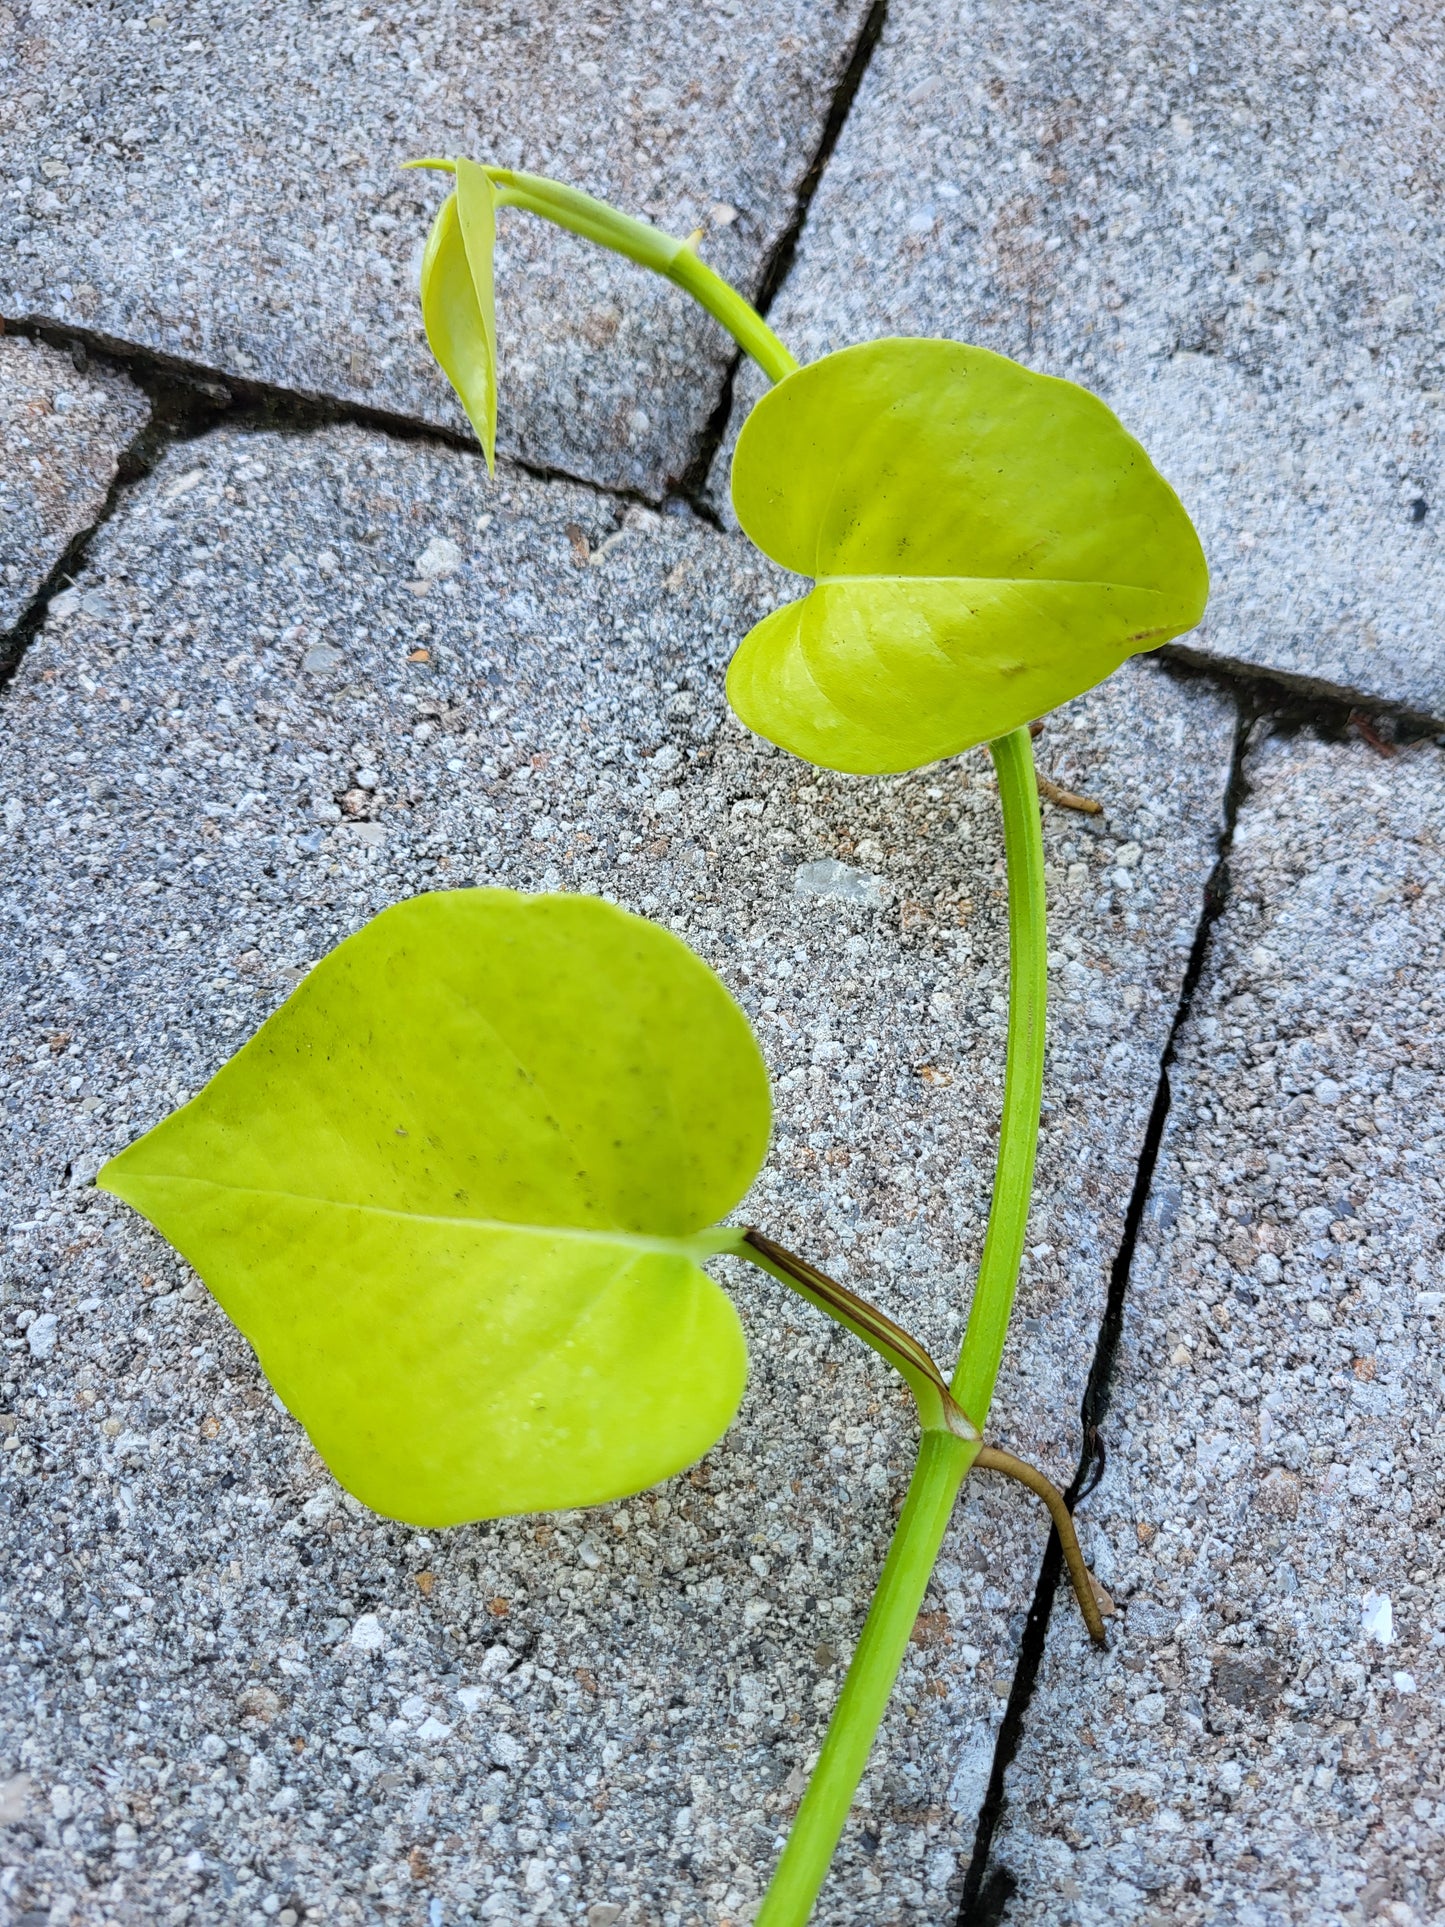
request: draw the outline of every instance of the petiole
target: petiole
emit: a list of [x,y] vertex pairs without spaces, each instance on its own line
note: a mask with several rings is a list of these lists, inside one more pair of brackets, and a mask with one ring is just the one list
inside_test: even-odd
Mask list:
[[[482,169],[492,186],[496,206],[517,206],[654,271],[686,292],[717,320],[774,384],[797,370],[797,361],[747,300],[700,258],[698,232],[681,240],[594,197],[546,177],[491,165]],[[432,156],[405,164],[410,167],[456,174],[456,161]]]

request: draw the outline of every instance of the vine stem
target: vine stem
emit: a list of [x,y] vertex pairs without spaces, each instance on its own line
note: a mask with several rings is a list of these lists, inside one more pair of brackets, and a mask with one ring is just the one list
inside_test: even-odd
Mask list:
[[1047,940],[1042,829],[1030,730],[1023,726],[990,745],[999,783],[1009,894],[1009,1007],[1005,1082],[994,1190],[979,1272],[960,1357],[951,1385],[955,1399],[982,1432],[1000,1367],[1021,1261],[1034,1178],[1043,1083],[1047,992]]
[[[1002,806],[1009,891],[1010,987],[1005,1087],[993,1196],[979,1272],[961,1354],[947,1397],[935,1401],[904,1334],[864,1315],[872,1308],[835,1303],[794,1266],[779,1266],[780,1249],[762,1239],[736,1252],[785,1279],[883,1353],[914,1386],[925,1423],[919,1456],[875,1594],[818,1759],[755,1927],[804,1927],[828,1869],[888,1702],[963,1480],[977,1460],[1008,1328],[1031,1198],[1041,1101],[1047,980],[1043,855],[1038,790],[1029,728],[1022,727],[990,744]],[[487,167],[497,204],[520,207],[657,272],[693,297],[776,384],[799,367],[794,357],[747,300],[699,257],[700,232],[681,240],[560,182],[516,170]],[[407,165],[455,173],[454,161],[429,157]]]
[[[1005,1086],[994,1188],[980,1269],[952,1391],[974,1426],[982,1433],[999,1368],[1018,1276],[1032,1190],[1042,1089],[1047,978],[1042,832],[1030,732],[1022,727],[990,745],[999,783],[1009,884],[1010,990]],[[755,1927],[803,1927],[825,1878],[901,1665],[961,1484],[978,1457],[980,1444],[930,1428],[926,1432],[879,1583],[810,1781],[758,1915]]]

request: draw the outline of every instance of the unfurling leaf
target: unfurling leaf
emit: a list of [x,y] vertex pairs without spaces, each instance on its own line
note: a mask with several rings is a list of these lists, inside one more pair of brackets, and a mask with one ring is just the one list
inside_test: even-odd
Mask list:
[[497,410],[497,347],[494,288],[495,192],[486,172],[474,162],[460,158],[455,164],[456,189],[440,207],[426,244],[420,276],[421,305],[428,341],[434,355],[456,391],[483,448],[490,471],[494,469]]
[[819,765],[854,772],[904,771],[996,738],[1104,680],[1126,658],[1191,628],[1202,615],[1208,587],[1204,557],[1188,515],[1144,451],[1100,400],[1072,383],[1034,373],[996,353],[947,341],[893,338],[842,350],[789,376],[761,398],[741,430],[732,470],[732,496],[741,527],[774,562],[816,581],[811,593],[764,618],[741,643],[728,672],[728,696],[740,719],[762,736]]
[[194,1267],[255,1348],[266,1374],[344,1486],[377,1511],[422,1526],[598,1502],[642,1489],[695,1460],[727,1429],[746,1382],[745,1344],[732,1304],[698,1264],[741,1234],[706,1231],[742,1198],[766,1151],[770,1114],[766,1071],[746,1019],[710,970],[670,933],[595,899],[471,890],[425,895],[383,913],[318,964],[287,1002],[193,1100],[106,1166],[99,1183],[146,1215]]

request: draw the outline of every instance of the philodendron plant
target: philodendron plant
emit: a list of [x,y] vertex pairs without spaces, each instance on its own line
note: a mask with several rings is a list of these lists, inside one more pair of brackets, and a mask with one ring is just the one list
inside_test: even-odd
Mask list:
[[758,735],[811,762],[854,773],[906,771],[986,742],[997,769],[1009,882],[1010,994],[1005,1083],[994,1192],[961,1354],[949,1379],[908,1332],[759,1230],[726,1225],[765,1159],[771,1123],[767,1071],[746,1019],[713,973],[674,936],[599,900],[478,889],[423,896],[389,909],[339,946],[197,1097],[105,1167],[99,1182],[148,1216],[205,1279],[342,1485],[379,1513],[424,1527],[597,1503],[640,1491],[695,1461],[732,1423],[746,1379],[745,1341],[733,1305],[703,1267],[725,1253],[756,1264],[845,1326],[901,1374],[917,1401],[921,1449],[887,1559],[817,1763],[758,1919],[763,1927],[795,1927],[809,1916],[861,1776],[964,1476],[980,1465],[1013,1475],[1048,1502],[1090,1632],[1102,1643],[1100,1611],[1062,1499],[1046,1477],[983,1440],[1014,1297],[1032,1186],[1043,1074],[1046,979],[1043,849],[1029,722],[1200,619],[1208,589],[1204,558],[1188,517],[1141,447],[1093,395],[955,341],[891,339],[851,347],[801,369],[752,307],[682,242],[558,182],[466,160],[427,162],[456,176],[423,256],[421,305],[431,346],[494,463],[498,364],[492,270],[497,208],[527,209],[661,273],[703,304],[774,383],[742,425],[731,474],[737,520],[765,554],[813,584],[741,640],[727,676],[729,702]]

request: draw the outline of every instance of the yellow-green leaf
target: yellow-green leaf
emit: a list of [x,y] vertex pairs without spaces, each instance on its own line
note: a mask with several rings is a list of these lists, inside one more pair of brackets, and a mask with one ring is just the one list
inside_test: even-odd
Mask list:
[[758,734],[819,765],[860,773],[907,770],[996,738],[1102,681],[1127,657],[1191,628],[1203,613],[1208,583],[1204,556],[1186,512],[1143,450],[1102,402],[1075,384],[1038,374],[989,351],[943,340],[889,339],[842,350],[787,377],[760,400],[741,430],[732,471],[733,500],[741,526],[774,561],[816,582],[810,593],[763,619],[741,643],[728,672],[728,696],[738,716]]
[[746,1019],[710,970],[670,933],[595,899],[471,890],[422,896],[383,913],[332,952],[200,1094],[106,1166],[100,1184],[144,1213],[190,1262],[255,1348],[265,1373],[343,1485],[379,1512],[423,1526],[598,1502],[644,1488],[695,1460],[729,1425],[746,1380],[745,1344],[731,1302],[698,1265],[738,1235],[708,1231],[750,1185],[766,1149],[770,1119],[766,1072]]
[[455,163],[456,189],[440,207],[427,241],[419,280],[424,325],[432,352],[456,391],[486,455],[489,471],[494,468],[497,412],[497,344],[494,295],[495,193],[484,168],[462,158]]

